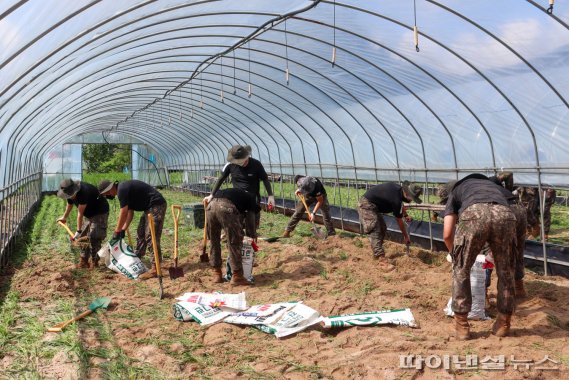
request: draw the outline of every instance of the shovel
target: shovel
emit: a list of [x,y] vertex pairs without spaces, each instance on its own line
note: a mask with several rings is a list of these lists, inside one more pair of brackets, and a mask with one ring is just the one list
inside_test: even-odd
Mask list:
[[327,236],[326,235],[326,234],[322,232],[320,228],[316,226],[315,221],[314,223],[313,218],[310,217],[312,215],[303,195],[301,194],[298,195],[302,202],[309,216],[309,220],[310,218],[311,220],[312,226],[311,230],[314,236],[322,240],[325,240]]
[[206,251],[207,247],[207,204],[204,204],[204,222],[203,241],[202,252],[200,256],[200,262],[204,263],[208,263],[209,259],[208,255]]
[[[270,235],[275,224],[276,217],[274,207],[270,203],[267,207],[267,212],[271,213],[273,215],[270,223],[271,225],[269,229],[269,233]],[[269,243],[272,243],[277,241],[282,237],[280,236],[275,236],[271,237],[261,237],[260,239]]]
[[87,307],[90,309],[77,316],[67,321],[58,324],[52,327],[47,330],[49,332],[60,332],[68,325],[87,316],[95,311],[100,308],[106,309],[111,301],[111,297],[101,297],[96,299]]
[[179,218],[181,211],[181,205],[172,205],[171,208],[172,213],[174,222],[174,267],[168,268],[170,279],[174,280],[174,279],[185,276],[182,268],[178,268],[178,254],[179,250],[178,233],[178,224]]
[[159,282],[159,299],[163,299],[164,294],[162,277],[160,257],[159,256],[155,230],[154,220],[152,214],[148,213],[147,215],[151,234],[155,263],[156,271]]
[[130,247],[134,249],[133,243],[130,231],[127,227],[126,232],[126,234],[128,239],[128,243]]

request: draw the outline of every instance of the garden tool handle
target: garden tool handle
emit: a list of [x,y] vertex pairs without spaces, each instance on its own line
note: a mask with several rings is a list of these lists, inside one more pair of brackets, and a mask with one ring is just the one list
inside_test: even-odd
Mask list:
[[182,209],[180,205],[172,205],[171,208],[172,213],[174,222],[174,260],[177,264],[178,256],[178,252],[179,248],[178,243],[178,229],[179,217]]
[[310,219],[310,217],[311,213],[309,208],[307,204],[303,195],[301,194],[298,195],[302,202],[305,207],[307,213],[308,213]]
[[58,324],[47,330],[49,332],[61,332],[63,328],[70,324],[87,316],[93,312],[90,308],[89,310],[88,310],[69,320]]
[[131,234],[129,229],[127,227],[126,232],[126,233],[128,240],[129,245],[134,248],[132,243],[132,239]]
[[207,248],[207,205],[209,204],[205,203],[204,206],[204,222],[203,241],[203,245],[202,250],[203,248],[203,253],[205,253]]
[[156,272],[159,278],[163,277],[162,276],[160,259],[157,246],[155,228],[154,221],[153,217],[151,213],[148,213],[147,216],[151,234],[153,249],[153,250],[155,261]]
[[70,228],[69,228],[67,224],[61,221],[58,221],[57,223],[64,227],[68,233],[71,239],[73,240],[74,235]]

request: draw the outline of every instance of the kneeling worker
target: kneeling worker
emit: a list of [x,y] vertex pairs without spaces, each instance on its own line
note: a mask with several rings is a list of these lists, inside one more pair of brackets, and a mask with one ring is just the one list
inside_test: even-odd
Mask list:
[[[108,180],[102,180],[99,184],[98,189],[100,194],[108,199],[113,199],[118,196],[120,207],[118,222],[113,234],[113,239],[124,238],[125,233],[132,221],[135,211],[143,211],[137,229],[137,240],[134,252],[140,258],[145,255],[148,245],[152,253],[152,239],[147,214],[151,213],[154,219],[155,233],[157,244],[158,255],[161,261],[162,257],[160,243],[161,237],[167,206],[166,200],[163,197],[154,187],[144,182],[137,180],[130,180],[122,182],[112,182]],[[152,265],[151,270],[138,277],[144,279],[152,278],[157,276],[155,259],[153,254],[151,259]]]
[[254,231],[255,222],[256,215],[259,209],[255,196],[249,192],[236,188],[229,188],[222,190],[215,191],[215,195],[206,196],[203,200],[204,206],[206,207],[207,225],[211,245],[210,256],[210,264],[214,272],[214,283],[223,283],[222,273],[221,240],[221,234],[222,228],[225,232],[227,237],[229,253],[229,264],[233,274],[230,282],[235,285],[250,285],[243,275],[242,259],[243,233],[242,219],[244,219],[246,224],[246,230],[250,231]]
[[364,233],[369,235],[370,240],[374,256],[376,258],[384,257],[385,253],[383,247],[383,243],[386,233],[387,228],[382,213],[393,213],[396,219],[403,236],[405,244],[410,244],[410,239],[402,218],[410,219],[404,207],[403,202],[409,203],[413,201],[417,203],[423,203],[419,197],[422,193],[422,188],[406,181],[401,185],[394,183],[385,183],[373,186],[366,191],[359,201],[358,208],[359,218]]
[[[327,197],[326,191],[321,181],[315,177],[298,175],[294,177],[294,182],[298,187],[294,194],[298,196],[303,196],[308,207],[315,203],[316,204],[311,214],[308,209],[310,222],[312,221],[314,215],[319,209],[322,210],[322,214],[325,226],[326,226],[328,236],[335,235],[335,230],[332,222],[329,203]],[[283,237],[290,237],[290,233],[295,229],[297,225],[304,215],[305,209],[303,202],[298,202],[294,213],[285,229]]]

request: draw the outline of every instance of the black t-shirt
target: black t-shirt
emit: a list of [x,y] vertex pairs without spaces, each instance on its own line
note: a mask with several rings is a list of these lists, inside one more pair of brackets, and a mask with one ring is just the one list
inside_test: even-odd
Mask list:
[[119,183],[117,195],[120,203],[120,207],[122,208],[126,206],[131,210],[138,211],[145,211],[156,205],[164,204],[166,201],[160,193],[152,186],[144,182],[137,180],[130,180]]
[[81,182],[80,185],[80,189],[77,193],[74,200],[70,199],[67,200],[68,204],[71,204],[77,206],[84,204],[87,205],[84,212],[84,217],[89,218],[98,215],[104,214],[109,212],[109,205],[107,201],[104,197],[100,197],[97,188],[89,183]]
[[270,196],[272,192],[268,176],[261,162],[255,159],[250,157],[247,166],[243,167],[235,164],[227,163],[222,170],[222,175],[214,187],[213,192],[214,193],[218,190],[224,180],[231,174],[231,181],[234,188],[241,189],[253,194],[260,200],[260,181],[264,181]]
[[456,185],[449,195],[445,210],[445,215],[455,214],[460,215],[465,209],[474,204],[483,203],[493,203],[508,206],[508,202],[503,191],[509,191],[491,181],[483,179],[470,178]]
[[235,188],[230,188],[217,191],[213,197],[214,198],[222,198],[230,200],[236,207],[240,213],[244,213],[248,211],[253,212],[259,211],[259,207],[257,204],[256,199],[254,195],[243,190]]
[[363,196],[376,205],[380,213],[393,213],[395,217],[400,218],[403,216],[403,200],[402,187],[395,183],[384,183],[369,188]]
[[322,183],[318,178],[312,177],[313,178],[316,180],[315,189],[311,192],[307,194],[308,196],[315,197],[322,196],[326,195],[326,191],[323,184]]

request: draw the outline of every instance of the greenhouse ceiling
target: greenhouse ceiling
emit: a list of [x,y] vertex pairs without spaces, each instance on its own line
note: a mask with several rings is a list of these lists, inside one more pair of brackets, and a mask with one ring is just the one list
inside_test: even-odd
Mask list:
[[569,162],[569,70],[569,8],[566,3],[555,4],[548,12],[549,1],[467,1],[401,0],[395,1],[219,0],[215,1],[135,0],[0,0],[0,168],[4,184],[41,168],[47,152],[75,136],[90,133],[117,133],[139,139],[153,148],[169,168],[223,164],[228,147],[236,143],[251,144],[255,156],[272,168],[293,171],[297,168],[333,168],[336,173],[349,177],[369,171],[376,179],[384,173],[439,173],[453,177],[463,172],[506,168],[526,173],[526,180],[567,185]]

